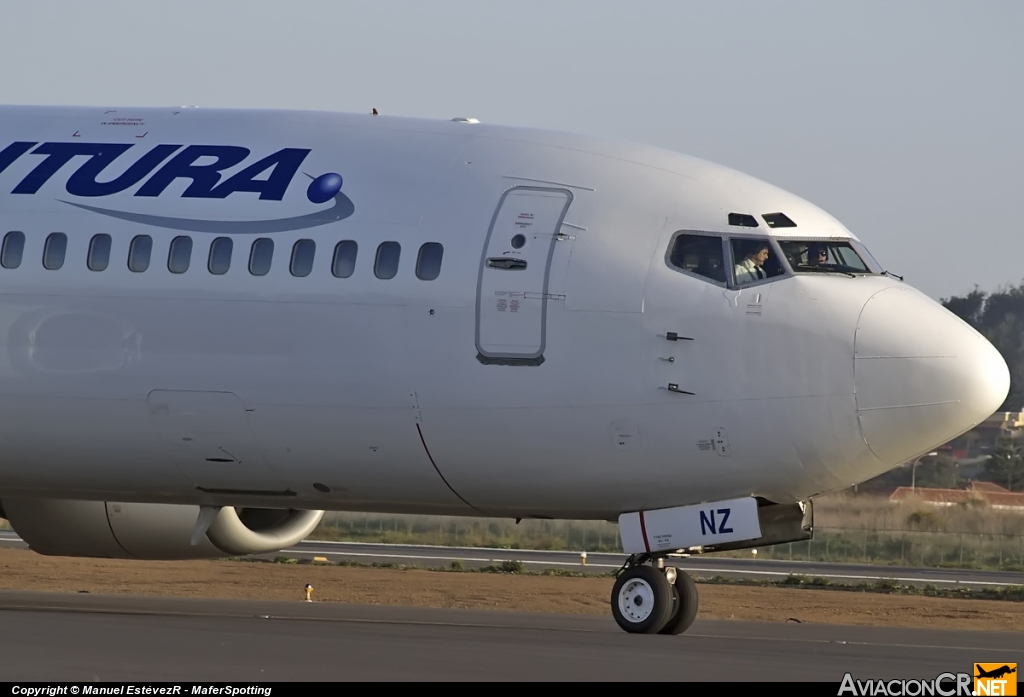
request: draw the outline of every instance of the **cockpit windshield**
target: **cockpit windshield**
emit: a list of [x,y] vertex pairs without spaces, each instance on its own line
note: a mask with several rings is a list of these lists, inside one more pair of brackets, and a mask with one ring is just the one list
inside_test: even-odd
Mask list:
[[794,273],[824,273],[869,274],[874,272],[848,241],[830,240],[777,240]]

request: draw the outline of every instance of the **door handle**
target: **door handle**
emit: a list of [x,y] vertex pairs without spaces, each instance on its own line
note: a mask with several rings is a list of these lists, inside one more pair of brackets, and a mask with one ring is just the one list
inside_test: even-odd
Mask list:
[[528,266],[526,260],[514,258],[506,258],[501,257],[497,258],[490,258],[486,260],[486,265],[491,268],[511,270],[519,270],[524,269]]
[[675,383],[669,383],[666,389],[671,392],[674,392],[679,394],[694,395],[695,393],[687,391],[680,389],[679,385]]

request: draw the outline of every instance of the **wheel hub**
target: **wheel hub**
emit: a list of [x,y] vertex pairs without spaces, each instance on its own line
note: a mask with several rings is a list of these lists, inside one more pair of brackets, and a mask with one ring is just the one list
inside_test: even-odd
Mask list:
[[633,579],[624,585],[619,594],[618,603],[621,614],[631,622],[643,622],[650,616],[654,609],[654,592],[650,585],[642,579]]

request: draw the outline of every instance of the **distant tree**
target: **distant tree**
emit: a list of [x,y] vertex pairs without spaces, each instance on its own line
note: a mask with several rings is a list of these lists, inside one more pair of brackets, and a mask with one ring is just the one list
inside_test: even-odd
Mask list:
[[950,456],[944,454],[934,458],[922,458],[916,468],[916,487],[957,488],[959,484],[959,472],[958,463]]
[[949,310],[977,329],[981,324],[983,313],[985,307],[986,293],[980,291],[976,285],[974,290],[963,297],[954,296],[948,299],[942,299],[942,304]]
[[910,486],[912,477],[911,467],[908,465],[902,465],[895,468],[862,483],[858,485],[858,491],[865,492],[884,492],[889,493],[896,488],[902,486]]
[[982,318],[982,323],[987,326],[997,325],[1006,317],[1013,316],[1019,319],[1024,319],[1024,283],[1017,287],[1012,286],[998,291],[989,295],[985,300]]
[[1001,289],[989,295],[976,288],[963,297],[954,296],[942,299],[942,304],[976,329],[994,345],[1007,363],[1010,371],[1011,383],[1009,393],[999,411],[1016,411],[1024,408],[1024,282],[1019,286]]
[[989,458],[985,465],[986,474],[991,481],[1012,491],[1024,491],[1024,443],[1021,438],[1002,437],[995,451]]

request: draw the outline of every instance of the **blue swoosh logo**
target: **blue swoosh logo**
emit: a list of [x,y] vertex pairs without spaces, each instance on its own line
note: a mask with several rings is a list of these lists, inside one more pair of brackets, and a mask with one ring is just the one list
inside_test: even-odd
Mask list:
[[354,205],[348,197],[340,191],[333,196],[334,204],[331,208],[300,216],[270,220],[238,221],[206,220],[171,217],[127,212],[86,205],[58,199],[62,203],[103,215],[141,224],[183,231],[226,234],[267,234],[313,228],[342,220],[352,215],[355,209]]

